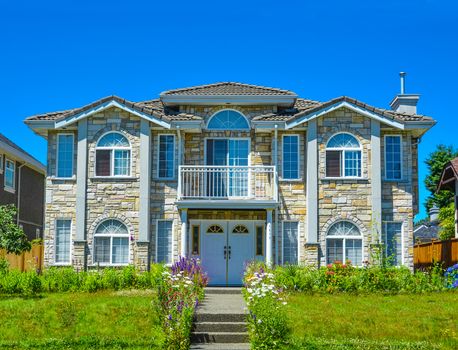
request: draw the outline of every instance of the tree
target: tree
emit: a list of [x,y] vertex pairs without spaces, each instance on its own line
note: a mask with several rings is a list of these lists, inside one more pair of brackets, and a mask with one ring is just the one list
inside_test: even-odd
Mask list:
[[437,146],[436,150],[429,155],[425,162],[428,168],[428,174],[424,181],[426,188],[430,191],[430,195],[426,200],[425,205],[427,212],[435,205],[439,208],[447,207],[451,203],[453,203],[454,193],[447,190],[443,190],[437,193],[436,192],[444,166],[451,160],[458,156],[458,151],[452,145],[446,146],[441,144]]
[[27,251],[31,249],[31,244],[24,233],[22,228],[18,226],[15,222],[15,218],[17,211],[14,205],[5,205],[0,207],[0,248],[5,249],[7,253],[13,253],[17,255],[22,253],[23,251]]
[[453,238],[455,234],[455,210],[454,203],[451,203],[447,206],[441,208],[439,212],[440,228],[439,237],[441,240],[445,240]]

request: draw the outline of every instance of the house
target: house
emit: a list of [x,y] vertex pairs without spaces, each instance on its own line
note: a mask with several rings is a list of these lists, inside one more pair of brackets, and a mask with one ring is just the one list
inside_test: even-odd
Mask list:
[[13,204],[17,209],[16,221],[18,225],[22,227],[29,240],[42,238],[43,230],[44,204],[44,190],[46,173],[46,169],[44,165],[1,133],[0,134],[0,205]]
[[24,123],[48,140],[48,172],[46,187],[45,265],[72,265],[79,269],[100,266],[116,266],[132,264],[144,269],[153,261],[171,263],[180,256],[199,257],[213,285],[240,285],[245,261],[256,259],[272,264],[303,263],[317,266],[338,260],[349,261],[358,266],[370,258],[372,245],[384,239],[390,254],[394,254],[396,263],[413,267],[413,218],[418,210],[418,143],[423,134],[436,123],[432,118],[417,114],[418,95],[401,93],[391,101],[391,110],[376,108],[349,97],[340,97],[324,102],[305,99],[288,90],[230,82],[225,82],[164,91],[157,99],[133,103],[117,96],[106,97],[82,107],[28,117]]
[[438,185],[437,191],[444,190],[449,190],[455,193],[455,237],[458,238],[458,157],[452,160],[445,165],[441,175],[440,181]]
[[439,239],[439,233],[440,229],[438,216],[439,212],[439,208],[435,205],[429,210],[429,218],[424,220],[419,224],[414,226],[414,243],[426,243],[435,240]]

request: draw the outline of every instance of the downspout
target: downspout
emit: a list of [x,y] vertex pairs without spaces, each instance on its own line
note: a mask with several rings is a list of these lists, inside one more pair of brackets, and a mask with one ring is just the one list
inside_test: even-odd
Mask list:
[[[274,226],[275,232],[275,265],[278,265],[279,261],[279,236],[278,231],[279,225],[278,221],[279,215],[278,216],[279,207],[278,205],[275,211],[275,222]],[[274,131],[274,156],[273,158],[276,171],[275,180],[277,183],[277,194],[278,192],[278,126],[276,123]],[[278,199],[278,194],[277,196],[277,201]]]
[[19,226],[20,208],[21,190],[21,176],[22,172],[21,170],[26,164],[25,162],[18,167],[18,190],[17,209],[17,223],[15,223]]

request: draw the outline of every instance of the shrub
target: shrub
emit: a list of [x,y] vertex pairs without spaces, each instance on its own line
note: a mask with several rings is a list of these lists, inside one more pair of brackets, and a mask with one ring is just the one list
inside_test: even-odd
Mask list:
[[446,271],[445,276],[447,279],[447,287],[451,289],[458,289],[458,264],[456,264],[451,267],[449,267]]

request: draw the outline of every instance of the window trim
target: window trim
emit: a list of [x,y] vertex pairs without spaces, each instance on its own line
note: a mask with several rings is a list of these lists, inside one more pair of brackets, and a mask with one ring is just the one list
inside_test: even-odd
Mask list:
[[[264,225],[255,223],[255,257],[265,257],[265,223]],[[262,234],[261,232],[262,248],[262,254],[258,255],[257,253],[257,249],[258,237],[257,233],[258,228],[261,228]]]
[[[249,120],[241,111],[231,108],[224,108],[215,112],[209,117],[207,122],[204,128],[208,131],[218,132],[231,131],[235,131],[250,132],[251,128],[251,125]],[[228,130],[222,129],[211,129],[208,127],[212,119],[218,114],[225,111],[232,111],[237,113],[241,115],[245,120],[248,126],[248,128],[244,129],[226,129]]]
[[[94,167],[94,178],[116,178],[127,179],[132,178],[132,166],[133,168],[132,161],[132,144],[127,135],[119,131],[109,131],[102,134],[97,140],[95,144]],[[114,155],[116,150],[130,151],[129,171],[129,175],[114,175],[114,171],[115,157]],[[97,175],[97,150],[111,150],[110,157],[110,175]],[[125,138],[129,142],[129,147],[119,146],[112,146],[108,147],[102,146],[98,146],[99,141],[105,136],[111,133],[115,133],[119,134]]]
[[[384,149],[384,181],[389,181],[396,182],[403,181],[404,178],[403,173],[403,141],[402,134],[385,134],[384,137],[384,145],[383,143]],[[386,140],[387,137],[391,137],[394,136],[399,137],[400,141],[400,177],[399,179],[389,178],[387,176],[387,159],[386,154],[387,150],[386,145],[387,145]]]
[[[66,217],[56,217],[54,221],[55,228],[54,241],[54,266],[70,266],[72,265],[73,255],[73,241],[72,237],[73,233],[73,222],[72,218]],[[69,255],[69,261],[67,262],[58,262],[56,261],[57,251],[57,221],[70,221],[70,243],[69,248],[70,250]]]
[[[4,176],[4,190],[11,193],[15,193],[16,191],[16,161],[7,157],[5,157]],[[9,169],[7,167],[7,162],[11,162],[13,165],[13,185],[11,186],[7,185],[6,182],[6,174]]]
[[[300,160],[300,134],[283,134],[282,137],[282,147],[281,151],[282,163],[282,176],[280,180],[289,181],[301,181],[302,177],[300,171],[301,167]],[[284,163],[285,165],[284,148],[284,138],[287,137],[291,137],[289,136],[293,136],[297,138],[297,171],[298,177],[296,178],[288,178],[284,176],[285,168]]]
[[154,259],[156,263],[161,263],[159,262],[158,261],[158,237],[159,227],[158,223],[161,221],[167,221],[172,222],[172,226],[171,245],[171,259],[170,263],[166,263],[165,265],[167,266],[171,266],[174,262],[174,238],[175,220],[173,219],[156,219],[156,224],[155,251],[155,259]]
[[284,264],[284,244],[285,240],[284,238],[285,234],[284,225],[285,222],[293,222],[297,223],[297,259],[296,264],[299,264],[300,258],[299,254],[300,242],[299,238],[300,236],[300,221],[298,220],[282,220],[282,235],[281,254],[282,257],[281,262],[283,266]]
[[[195,256],[200,256],[201,250],[201,225],[199,224],[191,224],[191,238],[190,255]],[[197,228],[198,230],[198,251],[196,255],[193,250],[194,244],[194,228]]]
[[[109,217],[111,218],[106,218],[97,224],[96,228],[93,232],[92,249],[92,259],[93,265],[98,266],[108,267],[127,266],[131,263],[131,259],[130,255],[131,251],[131,234],[128,226],[121,220],[117,218]],[[113,258],[112,254],[113,242],[114,237],[118,238],[119,237],[128,239],[128,259],[127,263],[112,263]],[[110,263],[103,262],[103,263],[99,262],[95,262],[95,237],[110,237]],[[97,231],[100,225],[109,220],[114,220],[119,222],[123,224],[126,228],[128,234],[97,234]]]
[[[325,150],[324,149],[325,155],[325,167],[324,169],[325,173],[325,179],[363,179],[364,177],[363,171],[364,167],[363,148],[361,143],[357,136],[349,132],[344,131],[335,133],[329,137],[326,143]],[[361,159],[361,176],[345,176],[345,151],[359,151]],[[342,175],[337,177],[333,176],[327,176],[327,151],[337,151],[341,152],[340,167],[341,173]],[[359,145],[359,148],[353,147],[334,147],[330,148],[328,145],[331,139],[340,134],[346,134],[351,136],[356,139]]]
[[[177,150],[176,144],[177,146],[176,139],[176,135],[171,133],[159,133],[157,139],[157,160],[156,164],[157,164],[156,178],[160,180],[176,180],[176,148]],[[161,177],[160,174],[160,148],[161,136],[173,136],[173,146],[174,151],[173,154],[172,173],[173,173],[172,177]]]
[[[352,262],[353,267],[362,267],[364,259],[364,236],[361,231],[360,227],[354,222],[349,220],[341,219],[336,221],[331,224],[326,232],[325,241],[326,239],[326,264],[333,264],[333,262],[328,262],[328,256],[327,252],[328,244],[328,239],[343,239],[342,251],[343,255],[343,259],[342,264],[346,264],[347,259],[346,254],[346,239],[357,239],[361,240],[361,265],[356,265]],[[333,235],[329,236],[329,232],[331,228],[339,222],[347,222],[353,224],[358,230],[360,234],[359,236],[355,235]]]
[[3,165],[4,161],[4,155],[2,154],[0,154],[0,174],[3,174],[4,164]]
[[[55,172],[56,178],[63,179],[70,179],[74,177],[75,175],[74,167],[75,147],[75,137],[74,133],[58,133],[56,139],[56,167]],[[73,173],[69,176],[59,176],[59,137],[62,136],[66,136],[64,135],[68,135],[72,136],[72,165],[72,169],[71,173]]]
[[383,222],[382,235],[381,239],[385,238],[383,242],[381,243],[385,245],[385,255],[387,252],[388,247],[387,242],[387,224],[390,223],[394,223],[401,224],[401,260],[399,264],[400,265],[393,265],[396,267],[400,267],[405,265],[405,255],[404,250],[405,246],[404,237],[404,221],[400,220],[399,221],[393,220],[384,220]]

